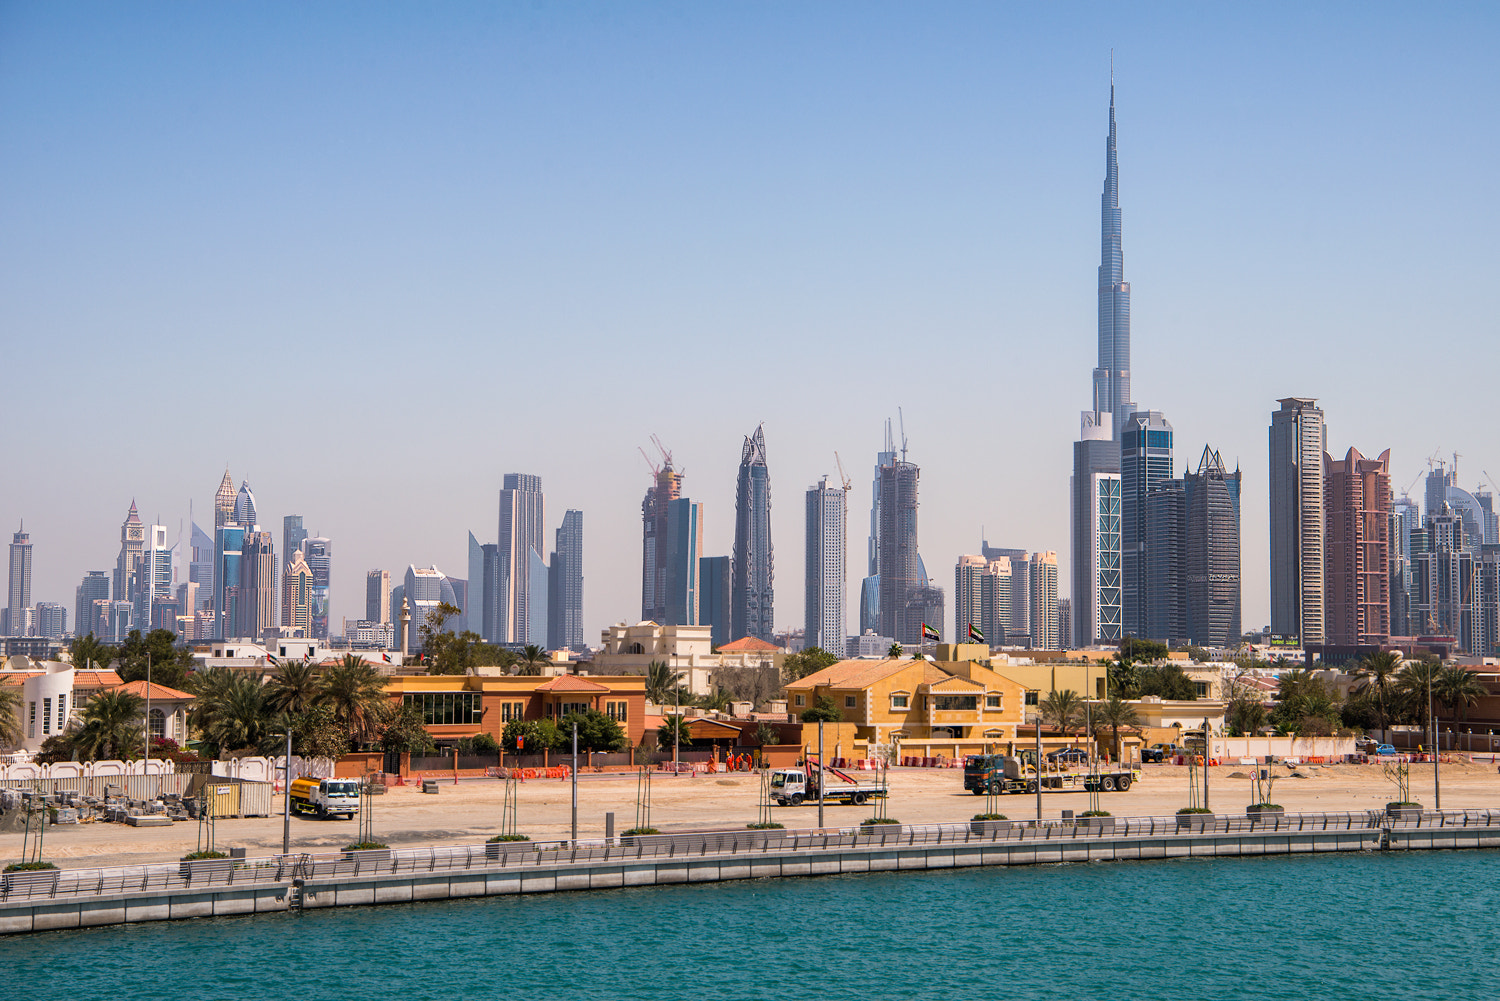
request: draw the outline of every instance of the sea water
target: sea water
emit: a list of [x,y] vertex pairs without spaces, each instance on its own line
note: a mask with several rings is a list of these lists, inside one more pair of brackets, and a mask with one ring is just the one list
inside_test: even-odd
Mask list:
[[1494,924],[1500,905],[1500,852],[1472,850],[1368,853],[981,868],[548,894],[133,925],[0,939],[0,966],[16,991],[42,997],[299,998],[518,999],[951,999],[1012,998],[1293,999],[1484,998],[1500,996],[1500,968]]

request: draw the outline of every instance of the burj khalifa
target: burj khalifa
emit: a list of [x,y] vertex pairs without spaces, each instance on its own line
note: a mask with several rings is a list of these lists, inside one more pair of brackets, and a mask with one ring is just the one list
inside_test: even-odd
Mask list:
[[1111,81],[1105,181],[1101,199],[1101,261],[1098,271],[1098,363],[1093,372],[1093,409],[1096,414],[1110,414],[1112,418],[1111,437],[1117,441],[1135,406],[1130,397],[1130,284],[1123,279],[1123,259],[1121,241],[1121,211],[1119,201],[1114,87]]

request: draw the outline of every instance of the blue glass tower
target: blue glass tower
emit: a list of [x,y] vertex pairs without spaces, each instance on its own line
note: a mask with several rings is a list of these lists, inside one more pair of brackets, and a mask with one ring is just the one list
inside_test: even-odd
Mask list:
[[1121,518],[1123,631],[1126,636],[1147,637],[1150,621],[1147,552],[1147,498],[1158,484],[1171,478],[1173,459],[1173,428],[1160,411],[1133,413],[1120,436]]

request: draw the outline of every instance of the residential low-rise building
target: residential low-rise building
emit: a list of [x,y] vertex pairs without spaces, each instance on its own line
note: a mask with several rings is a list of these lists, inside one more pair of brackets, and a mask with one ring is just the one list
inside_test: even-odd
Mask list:
[[561,719],[571,713],[595,709],[619,723],[633,747],[640,744],[645,731],[645,677],[638,675],[497,676],[469,674],[465,675],[397,675],[390,678],[385,690],[393,702],[414,704],[421,710],[426,728],[437,743],[444,744],[485,733],[500,741],[507,724],[515,720]]

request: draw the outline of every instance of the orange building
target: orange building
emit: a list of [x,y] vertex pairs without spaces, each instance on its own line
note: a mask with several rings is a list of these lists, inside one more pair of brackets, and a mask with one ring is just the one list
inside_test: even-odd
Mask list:
[[422,712],[427,731],[441,744],[486,733],[500,741],[507,723],[516,720],[560,719],[570,713],[594,709],[614,719],[624,730],[631,745],[639,745],[645,732],[645,677],[636,675],[615,676],[567,675],[555,676],[403,675],[390,678],[385,689],[394,702],[416,704]]

